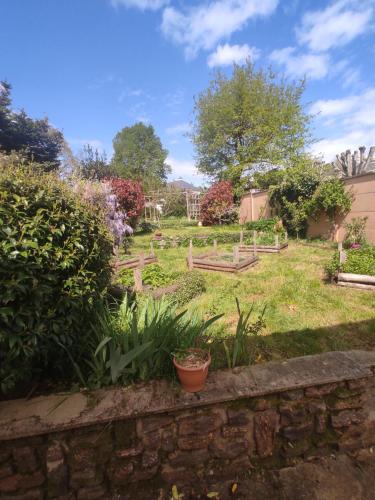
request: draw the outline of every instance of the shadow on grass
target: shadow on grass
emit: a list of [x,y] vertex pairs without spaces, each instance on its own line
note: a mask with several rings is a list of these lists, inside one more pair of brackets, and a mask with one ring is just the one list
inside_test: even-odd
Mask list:
[[[375,309],[373,319],[316,328],[310,328],[285,332],[276,332],[268,336],[247,337],[246,354],[242,355],[237,364],[244,365],[273,360],[286,359],[294,357],[317,354],[330,351],[359,349],[360,350],[375,350]],[[211,351],[213,359],[213,368],[218,369],[227,367],[226,359],[222,341],[217,340],[211,344]],[[230,338],[227,342],[231,350],[234,338]]]

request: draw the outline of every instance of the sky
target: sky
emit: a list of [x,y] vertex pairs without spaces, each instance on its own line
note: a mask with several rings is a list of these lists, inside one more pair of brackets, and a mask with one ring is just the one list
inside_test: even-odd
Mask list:
[[230,75],[233,62],[242,63],[249,57],[258,68],[271,66],[294,81],[306,77],[307,87],[303,99],[307,111],[315,115],[313,133],[316,141],[311,148],[313,153],[322,154],[327,162],[346,149],[375,145],[375,0],[200,0],[0,0],[0,80],[5,79],[12,85],[13,105],[15,109],[23,108],[34,118],[48,116],[52,124],[61,130],[76,153],[87,143],[112,155],[112,140],[118,131],[139,121],[153,125],[164,146],[169,150],[168,162],[173,168],[170,179],[181,177],[197,185],[205,180],[195,169],[194,150],[187,134],[193,118],[194,97],[206,88],[216,68]]

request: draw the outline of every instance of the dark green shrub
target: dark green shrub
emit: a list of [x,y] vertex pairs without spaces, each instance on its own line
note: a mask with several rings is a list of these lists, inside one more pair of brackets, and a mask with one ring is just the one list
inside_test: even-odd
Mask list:
[[198,271],[192,271],[184,273],[180,278],[178,282],[181,285],[178,289],[173,295],[173,299],[178,305],[182,305],[186,304],[195,297],[205,292],[206,288],[206,282],[204,276]]
[[158,227],[157,225],[145,220],[144,220],[138,225],[137,229],[137,233],[147,234],[150,233],[154,232],[157,228]]
[[66,351],[74,359],[78,359],[84,348],[84,344],[90,332],[87,326],[95,304],[105,291],[111,275],[110,261],[112,249],[112,242],[99,213],[95,213],[71,192],[66,184],[52,175],[38,174],[29,167],[19,167],[15,165],[3,165],[0,174],[0,378],[2,391],[12,388],[18,382],[31,379],[41,373],[44,378],[65,370],[67,359]]

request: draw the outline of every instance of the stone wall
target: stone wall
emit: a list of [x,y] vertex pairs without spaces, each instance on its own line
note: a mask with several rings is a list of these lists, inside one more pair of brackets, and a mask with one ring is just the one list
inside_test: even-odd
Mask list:
[[333,451],[352,450],[375,444],[375,353],[347,351],[293,359],[286,361],[211,373],[205,391],[195,395],[184,393],[177,384],[161,381],[138,386],[72,394],[62,394],[0,403],[0,498],[17,500],[52,499],[145,499],[170,498],[172,485],[176,485],[179,493],[196,498],[210,491],[228,491],[235,481],[258,470],[277,469],[318,456],[330,455]]

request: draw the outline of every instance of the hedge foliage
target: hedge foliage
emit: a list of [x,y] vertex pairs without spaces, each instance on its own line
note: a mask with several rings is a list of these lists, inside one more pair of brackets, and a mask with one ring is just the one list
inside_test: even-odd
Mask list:
[[110,261],[112,250],[112,241],[99,212],[95,212],[80,200],[63,181],[51,174],[36,173],[31,166],[19,166],[15,164],[3,164],[0,173],[0,370],[1,390],[5,391],[22,381],[30,379],[42,373],[44,378],[65,370],[68,362],[66,350],[72,358],[78,359],[84,347],[84,343],[89,333],[87,325],[95,304],[105,291],[111,275]]
[[203,225],[207,226],[215,224],[228,223],[234,223],[232,209],[234,201],[232,186],[230,182],[226,181],[221,181],[212,185],[205,194],[201,202],[200,215]]

